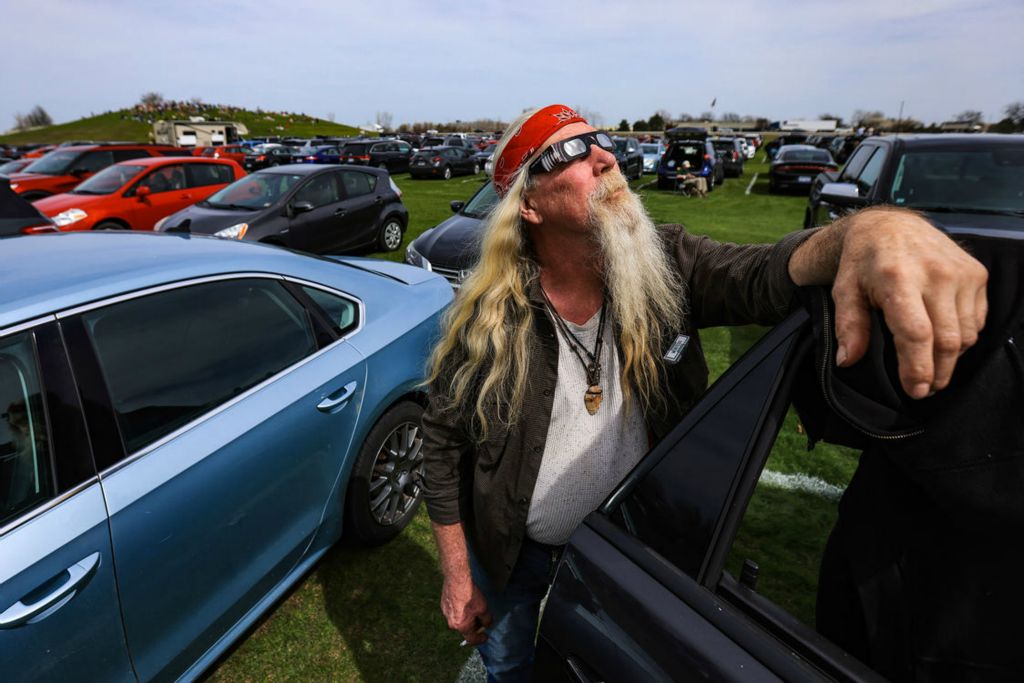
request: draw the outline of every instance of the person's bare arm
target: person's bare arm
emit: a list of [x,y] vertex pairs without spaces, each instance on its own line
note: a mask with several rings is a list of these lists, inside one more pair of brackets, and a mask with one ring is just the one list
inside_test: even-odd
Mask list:
[[789,262],[790,277],[798,286],[832,284],[832,294],[836,304],[837,364],[845,367],[858,361],[866,352],[870,331],[869,307],[880,308],[894,337],[902,386],[911,397],[922,398],[948,385],[958,356],[975,343],[987,315],[986,268],[915,212],[889,207],[876,207],[848,216],[819,231],[795,250]]
[[491,625],[492,621],[485,598],[473,581],[469,564],[467,545],[462,524],[439,524],[435,522],[432,526],[439,552],[439,559],[443,577],[443,585],[441,599],[441,608],[450,629],[460,632],[469,645],[477,645],[487,640],[487,634],[483,630]]

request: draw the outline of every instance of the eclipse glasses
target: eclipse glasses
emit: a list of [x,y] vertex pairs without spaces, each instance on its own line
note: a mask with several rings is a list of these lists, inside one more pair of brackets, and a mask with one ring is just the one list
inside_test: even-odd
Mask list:
[[597,131],[582,134],[553,143],[529,166],[529,173],[536,174],[550,172],[559,165],[566,164],[575,160],[587,157],[590,153],[592,145],[596,145],[602,149],[613,153],[615,149],[614,143],[608,134]]

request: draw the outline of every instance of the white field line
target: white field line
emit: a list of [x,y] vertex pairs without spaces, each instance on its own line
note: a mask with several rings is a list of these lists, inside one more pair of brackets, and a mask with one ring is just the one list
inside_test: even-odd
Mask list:
[[832,500],[838,500],[844,492],[844,488],[829,483],[819,478],[803,474],[787,474],[765,469],[760,476],[761,482],[770,487],[794,491],[799,491],[823,497]]
[[755,183],[759,173],[755,173],[747,187],[745,191],[745,195],[749,195],[754,184]]

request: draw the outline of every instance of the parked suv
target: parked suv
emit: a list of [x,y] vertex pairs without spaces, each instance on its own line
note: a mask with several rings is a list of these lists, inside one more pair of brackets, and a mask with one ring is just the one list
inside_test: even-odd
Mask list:
[[804,227],[823,225],[847,213],[869,205],[887,204],[921,210],[935,225],[946,230],[961,227],[1024,231],[1024,137],[1017,135],[974,134],[920,135],[868,137],[857,148],[841,171],[818,174],[812,183]]
[[717,160],[712,143],[708,140],[706,131],[698,128],[675,128],[665,132],[669,144],[658,166],[658,189],[674,189],[676,185],[676,177],[683,165],[684,160],[690,163],[690,173],[706,178],[709,191],[713,190],[716,184],[720,184],[724,178],[724,169]]
[[328,254],[351,253],[361,251],[393,251],[399,249],[408,221],[408,212],[401,200],[401,192],[383,169],[343,165],[297,164],[261,170],[239,180],[200,202],[168,217],[156,226],[156,230],[177,231],[274,244],[313,253]]
[[38,159],[18,173],[10,176],[11,189],[29,201],[68,191],[97,172],[115,163],[131,159],[158,156],[188,156],[190,151],[170,146],[137,144],[96,144],[76,146],[60,147]]
[[365,139],[346,142],[341,148],[340,153],[342,163],[358,165],[367,165],[385,169],[392,173],[404,172],[408,171],[410,159],[413,153],[413,147],[406,141],[394,139]]
[[717,158],[723,167],[723,172],[725,176],[739,177],[743,175],[744,169],[745,155],[742,144],[737,138],[729,137],[713,138],[712,142]]

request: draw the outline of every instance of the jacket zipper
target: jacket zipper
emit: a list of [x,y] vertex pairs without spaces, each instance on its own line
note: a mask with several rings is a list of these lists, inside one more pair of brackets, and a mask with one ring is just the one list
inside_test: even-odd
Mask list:
[[873,431],[861,425],[840,406],[833,396],[831,382],[831,377],[828,370],[832,361],[832,324],[827,298],[822,288],[818,292],[822,305],[823,315],[824,353],[821,365],[820,382],[823,395],[830,408],[853,428],[865,435],[875,439],[892,441],[899,440],[919,435],[924,433],[924,429],[913,429],[902,432],[881,433]]

